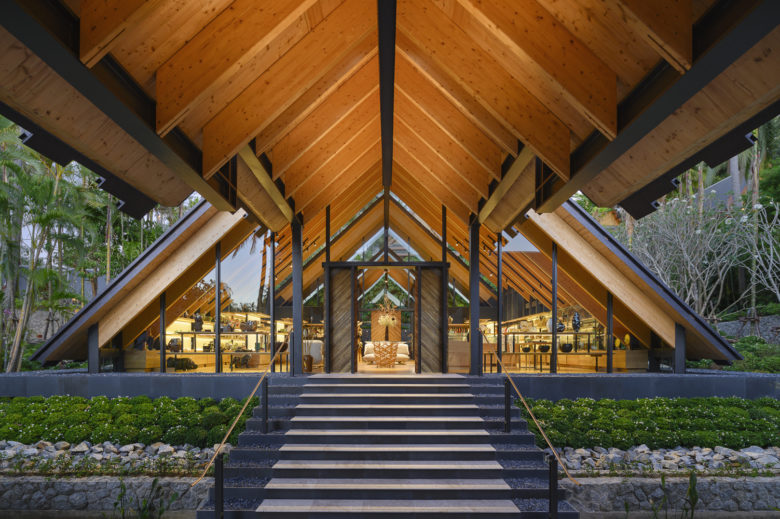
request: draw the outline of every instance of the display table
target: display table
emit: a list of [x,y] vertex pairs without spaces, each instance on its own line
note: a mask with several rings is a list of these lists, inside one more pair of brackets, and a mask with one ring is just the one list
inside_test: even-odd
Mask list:
[[398,343],[392,342],[378,342],[374,343],[375,361],[377,368],[394,368],[397,357]]

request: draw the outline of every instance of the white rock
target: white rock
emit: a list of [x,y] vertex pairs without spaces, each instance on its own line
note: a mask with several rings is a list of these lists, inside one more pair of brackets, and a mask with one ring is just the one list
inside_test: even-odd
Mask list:
[[157,456],[167,456],[172,454],[176,451],[175,450],[174,448],[168,445],[162,445],[158,448],[157,452]]
[[83,454],[89,451],[89,447],[86,442],[82,442],[70,449],[71,452],[77,454]]

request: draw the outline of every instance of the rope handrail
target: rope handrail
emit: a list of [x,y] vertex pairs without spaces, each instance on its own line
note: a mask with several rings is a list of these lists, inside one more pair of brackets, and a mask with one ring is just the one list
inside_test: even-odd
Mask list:
[[231,425],[223,439],[216,450],[214,454],[204,469],[203,472],[191,485],[192,488],[203,479],[221,451],[238,422],[248,406],[251,399],[255,394],[270,371],[271,367],[275,364],[276,360],[282,349],[280,347],[274,355],[253,390],[247,398],[243,406]]
[[[555,448],[552,444],[545,432],[531,410],[530,407],[517,387],[509,374],[504,368],[503,362],[501,360],[500,355],[495,355],[496,359],[501,367],[501,371],[507,378],[517,394],[525,408],[542,435],[548,446],[565,473],[567,478],[571,480],[575,484],[579,486],[580,484],[577,480],[572,477],[566,466],[562,461]],[[480,328],[480,332],[484,340],[487,340],[484,331]],[[501,346],[498,344],[497,348]]]

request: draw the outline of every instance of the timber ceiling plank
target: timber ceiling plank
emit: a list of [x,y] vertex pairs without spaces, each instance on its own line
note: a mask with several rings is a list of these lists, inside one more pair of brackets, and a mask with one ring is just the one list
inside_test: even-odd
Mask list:
[[437,152],[441,160],[446,161],[451,167],[459,172],[473,187],[479,191],[490,183],[491,179],[500,180],[500,164],[496,163],[491,167],[487,167],[476,159],[460,142],[454,139],[446,132],[403,90],[396,88],[397,92],[395,96],[395,112],[402,119]]
[[498,176],[504,155],[498,145],[469,119],[459,111],[457,107],[422,73],[401,53],[396,63],[396,87],[410,103],[415,105],[418,110],[422,112],[446,135],[452,140],[456,142],[487,171],[493,175]]
[[232,0],[200,0],[196,3],[179,0],[164,0],[154,12],[154,17],[121,34],[112,48],[111,53],[151,97],[156,98],[156,73],[159,68],[232,2]]
[[269,153],[269,157],[272,161],[274,177],[277,178],[294,162],[310,149],[334,127],[352,114],[356,107],[378,90],[377,70],[378,64],[377,58],[373,58],[343,84],[305,119],[280,140]]
[[413,155],[430,173],[452,187],[452,191],[466,204],[474,208],[478,199],[488,197],[488,188],[489,178],[487,174],[480,169],[461,172],[444,159],[429,141],[428,136],[416,132],[399,114],[395,116],[395,140]]
[[693,60],[692,28],[693,24],[693,8],[691,0],[609,0],[605,2],[621,12],[626,23],[664,58],[668,63],[682,74],[686,72],[691,67]]
[[372,145],[367,149],[352,163],[348,167],[337,173],[334,182],[330,182],[326,185],[321,185],[310,199],[299,196],[298,206],[305,216],[309,217],[317,214],[321,211],[352,183],[363,176],[368,171],[373,171],[377,161],[381,160],[381,148],[378,135]]
[[[510,130],[504,126],[491,112],[486,109],[453,77],[430,58],[425,51],[403,33],[399,32],[397,36],[397,66],[401,75],[398,80],[403,88],[421,88],[419,98],[423,100],[436,98],[425,94],[426,90],[430,91],[428,84],[433,85],[442,97],[446,99],[466,118],[506,153],[515,155],[516,151],[516,139]],[[449,110],[446,104],[439,107],[448,117],[452,125],[460,122],[458,117]],[[402,79],[405,66],[409,72],[410,81]]]
[[204,126],[203,167],[204,177],[209,177],[226,161],[270,123],[344,58],[350,55],[352,50],[358,47],[361,41],[376,29],[376,10],[371,3],[360,0],[348,0],[332,12],[327,17],[252,83],[235,99]]
[[442,0],[437,4],[479,45],[499,62],[509,73],[569,126],[573,133],[582,139],[588,136],[594,126],[607,137],[614,138],[617,132],[617,75],[537,2],[528,0],[521,4],[507,0]]
[[536,0],[568,30],[604,61],[618,76],[619,99],[643,79],[646,74],[658,63],[658,55],[646,42],[643,38],[628,27],[620,10],[606,7],[604,0]]
[[282,177],[288,194],[293,196],[297,189],[322,168],[326,166],[331,157],[336,155],[354,139],[358,139],[361,132],[368,132],[370,139],[372,123],[379,113],[379,89],[374,89],[371,94],[358,103],[354,105],[350,114],[328,130],[320,139],[314,139],[313,145],[293,162],[286,166],[278,167],[275,152],[273,173],[274,179]]
[[160,4],[162,0],[83,0],[81,6],[79,40],[80,59],[87,67],[92,67],[109,52],[120,34],[145,18]]
[[339,179],[355,164],[361,162],[361,158],[380,138],[380,130],[379,115],[378,113],[364,126],[357,131],[351,138],[337,149],[331,151],[324,163],[320,164],[314,172],[307,176],[291,176],[294,172],[290,171],[284,180],[290,195],[300,199],[300,208],[305,207],[319,192]]
[[362,70],[365,65],[375,59],[377,55],[377,33],[374,31],[367,35],[346,55],[311,87],[302,94],[287,108],[264,127],[255,138],[255,148],[258,155],[271,150],[285,136],[300,124],[347,81],[355,74]]
[[396,169],[401,170],[401,174],[407,175],[407,180],[414,183],[421,193],[429,192],[437,201],[437,205],[442,204],[446,206],[448,210],[458,216],[461,220],[468,221],[469,217],[476,209],[476,204],[466,205],[451,190],[449,186],[433,175],[408,151],[403,146],[399,146],[396,138],[394,153],[394,160],[396,164]]
[[569,169],[570,131],[562,121],[512,77],[493,57],[476,45],[469,45],[470,36],[447,17],[442,16],[436,7],[405,0],[400,0],[398,7],[398,25],[400,30],[428,54],[428,59],[433,60],[453,77],[468,94],[474,97],[520,140],[531,146],[562,179],[569,180]]
[[310,29],[304,16],[305,12],[318,0],[268,0],[260,4],[253,0],[236,0],[175,54],[157,71],[157,132],[165,134],[178,124],[187,113],[209,97],[222,98],[223,102],[229,102],[221,92],[229,81],[233,86],[229,88],[240,92],[265,71],[280,57],[307,34]]

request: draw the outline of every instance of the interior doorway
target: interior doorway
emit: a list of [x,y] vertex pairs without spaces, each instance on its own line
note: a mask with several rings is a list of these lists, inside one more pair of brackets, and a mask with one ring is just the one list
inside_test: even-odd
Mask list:
[[325,292],[326,346],[329,362],[325,372],[347,372],[369,374],[390,374],[437,373],[447,371],[443,360],[446,356],[446,265],[439,263],[409,262],[405,263],[353,262],[325,264],[326,275]]

